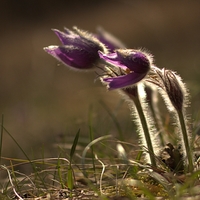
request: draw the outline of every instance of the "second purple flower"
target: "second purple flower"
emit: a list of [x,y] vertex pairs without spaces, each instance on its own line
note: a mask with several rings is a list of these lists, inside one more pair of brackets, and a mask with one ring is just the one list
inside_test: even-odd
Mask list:
[[99,52],[100,58],[104,60],[105,62],[114,66],[115,67],[119,68],[120,73],[110,77],[103,78],[104,82],[108,83],[109,90],[110,89],[115,89],[127,87],[135,84],[141,81],[148,73],[151,67],[152,63],[152,57],[148,54],[144,52],[139,50],[127,49],[120,49],[113,53],[105,54],[101,52]]

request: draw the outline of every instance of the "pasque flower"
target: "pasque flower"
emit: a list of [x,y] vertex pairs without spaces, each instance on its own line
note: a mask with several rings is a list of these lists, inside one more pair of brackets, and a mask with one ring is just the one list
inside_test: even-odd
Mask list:
[[[143,88],[138,89],[137,83],[144,79],[146,75],[147,75],[151,68],[152,62],[152,57],[148,54],[144,52],[139,50],[127,49],[117,49],[114,53],[104,54],[99,51],[100,57],[109,65],[105,69],[105,73],[101,80],[104,83],[108,83],[109,89],[120,89],[119,91],[129,104],[131,111],[134,116],[134,120],[138,126],[138,131],[140,138],[140,143],[142,148],[146,147],[150,153],[145,156],[147,162],[150,162],[155,168],[156,162],[154,149],[155,145],[154,138],[155,137],[151,138],[154,129],[150,127],[153,123],[147,123],[146,117],[151,118],[147,115],[147,111],[144,99],[140,98],[139,90],[143,90]],[[151,128],[151,132],[149,129]]]
[[154,67],[152,71],[154,71],[155,75],[151,76],[149,82],[150,82],[158,86],[158,87],[163,90],[158,90],[160,91],[167,106],[169,110],[170,111],[174,112],[177,122],[177,126],[178,134],[177,134],[180,139],[182,143],[182,146],[184,157],[187,157],[188,163],[188,167],[186,164],[186,171],[192,172],[194,169],[193,160],[192,145],[192,134],[188,126],[189,122],[188,121],[188,117],[186,116],[185,109],[187,106],[188,97],[187,90],[185,87],[185,85],[182,81],[181,77],[179,76],[174,72],[170,70],[162,69],[162,70],[156,67]]
[[[59,46],[52,45],[44,48],[45,51],[66,65],[75,69],[86,70],[94,68],[96,73],[101,80],[103,84],[107,85],[109,89],[120,89],[118,91],[127,101],[135,121],[138,127],[138,131],[140,138],[140,145],[149,151],[145,155],[146,161],[150,163],[154,168],[157,166],[157,161],[155,156],[159,153],[160,142],[157,138],[157,131],[155,127],[155,123],[151,119],[151,113],[148,107],[149,105],[146,98],[146,94],[144,88],[148,82],[153,83],[152,87],[158,86],[158,90],[162,95],[169,110],[175,113],[178,129],[179,127],[178,135],[182,141],[183,159],[187,158],[186,167],[186,172],[192,172],[194,168],[193,161],[192,136],[189,129],[187,116],[185,114],[185,109],[187,101],[186,89],[180,77],[170,70],[161,70],[154,66],[152,56],[142,50],[128,49],[117,39],[107,32],[99,28],[97,34],[91,34],[75,27],[71,30],[65,28],[63,32],[55,29],[54,32],[60,40],[62,44]],[[145,84],[142,83],[145,79]]]
[[[156,67],[154,67],[153,71],[154,71],[156,76],[150,77],[151,78],[150,82],[154,83],[165,91],[170,101],[173,106],[173,107],[172,108],[171,105],[166,102],[169,109],[169,110],[173,110],[173,108],[174,107],[177,110],[180,111],[183,109],[185,101],[185,99],[187,95],[186,89],[180,77],[174,72],[170,70],[164,69],[160,69]],[[165,99],[166,101],[166,98]]]
[[54,32],[58,37],[62,43],[62,45],[60,46],[54,46],[54,45],[47,47],[44,48],[45,51],[66,65],[77,69],[84,69],[82,70],[89,69],[90,69],[96,66],[95,65],[99,60],[98,50],[99,51],[105,52],[106,54],[107,50],[104,44],[99,41],[96,37],[91,34],[88,33],[75,27],[71,30],[65,28],[64,32],[58,31],[60,30],[53,29]]
[[109,89],[116,89],[125,87],[133,85],[137,83],[143,79],[148,73],[151,67],[152,61],[152,59],[150,55],[139,50],[127,49],[118,49],[113,53],[105,54],[101,52],[99,52],[100,57],[107,63],[113,65],[121,70],[121,73],[116,76],[103,78],[104,83],[105,82],[109,84],[108,85]]

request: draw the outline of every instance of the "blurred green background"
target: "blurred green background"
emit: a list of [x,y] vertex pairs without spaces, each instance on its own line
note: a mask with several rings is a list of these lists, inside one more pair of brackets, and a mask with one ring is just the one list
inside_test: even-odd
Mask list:
[[[62,30],[64,26],[70,28],[75,25],[91,32],[95,32],[97,26],[101,26],[124,42],[130,48],[146,48],[154,55],[157,66],[172,69],[178,72],[188,85],[192,95],[193,106],[192,110],[194,119],[199,115],[200,85],[200,1],[145,1],[123,0],[79,0],[61,0],[57,1],[53,0],[44,1],[38,0],[0,0],[0,7],[0,95],[0,113],[4,114],[4,126],[27,153],[31,152],[35,154],[43,148],[47,148],[47,155],[53,155],[56,151],[52,144],[61,141],[64,134],[69,139],[81,127],[81,134],[88,137],[88,115],[90,106],[93,105],[93,125],[98,136],[110,133],[117,136],[116,129],[103,106],[98,101],[103,100],[114,113],[120,102],[120,98],[116,92],[108,92],[98,81],[94,83],[95,74],[77,73],[68,69],[43,51],[44,46],[61,44],[50,28],[56,28]],[[124,132],[125,139],[130,137],[132,125],[127,105],[123,104],[119,109],[117,117]],[[3,145],[3,156],[14,157],[22,156],[20,151],[9,136],[4,132]]]

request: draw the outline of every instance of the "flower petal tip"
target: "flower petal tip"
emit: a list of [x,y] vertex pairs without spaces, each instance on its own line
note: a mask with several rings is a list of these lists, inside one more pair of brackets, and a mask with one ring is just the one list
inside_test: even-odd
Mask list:
[[45,47],[42,49],[48,53],[52,53],[51,52],[56,50],[58,47],[59,46],[52,45],[51,46]]
[[98,51],[98,53],[101,59],[102,58],[104,57],[104,53],[100,51]]
[[98,53],[100,58],[104,60],[106,60],[107,56],[105,52],[104,54],[103,52],[99,50]]

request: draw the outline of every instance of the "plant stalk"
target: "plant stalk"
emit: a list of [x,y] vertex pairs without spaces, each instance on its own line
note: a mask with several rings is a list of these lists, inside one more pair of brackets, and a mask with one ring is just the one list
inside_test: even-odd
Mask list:
[[188,135],[186,127],[185,121],[182,110],[181,111],[177,111],[180,124],[183,138],[183,140],[185,147],[187,157],[188,161],[188,169],[186,169],[190,172],[193,172],[194,168],[193,162],[192,151],[190,143],[188,137]]
[[135,88],[136,92],[135,90],[135,95],[131,97],[134,102],[135,106],[139,116],[142,127],[144,134],[147,146],[149,153],[151,163],[153,167],[156,167],[156,163],[154,151],[150,135],[147,123],[142,107],[141,103],[139,99],[138,92],[138,88]]

